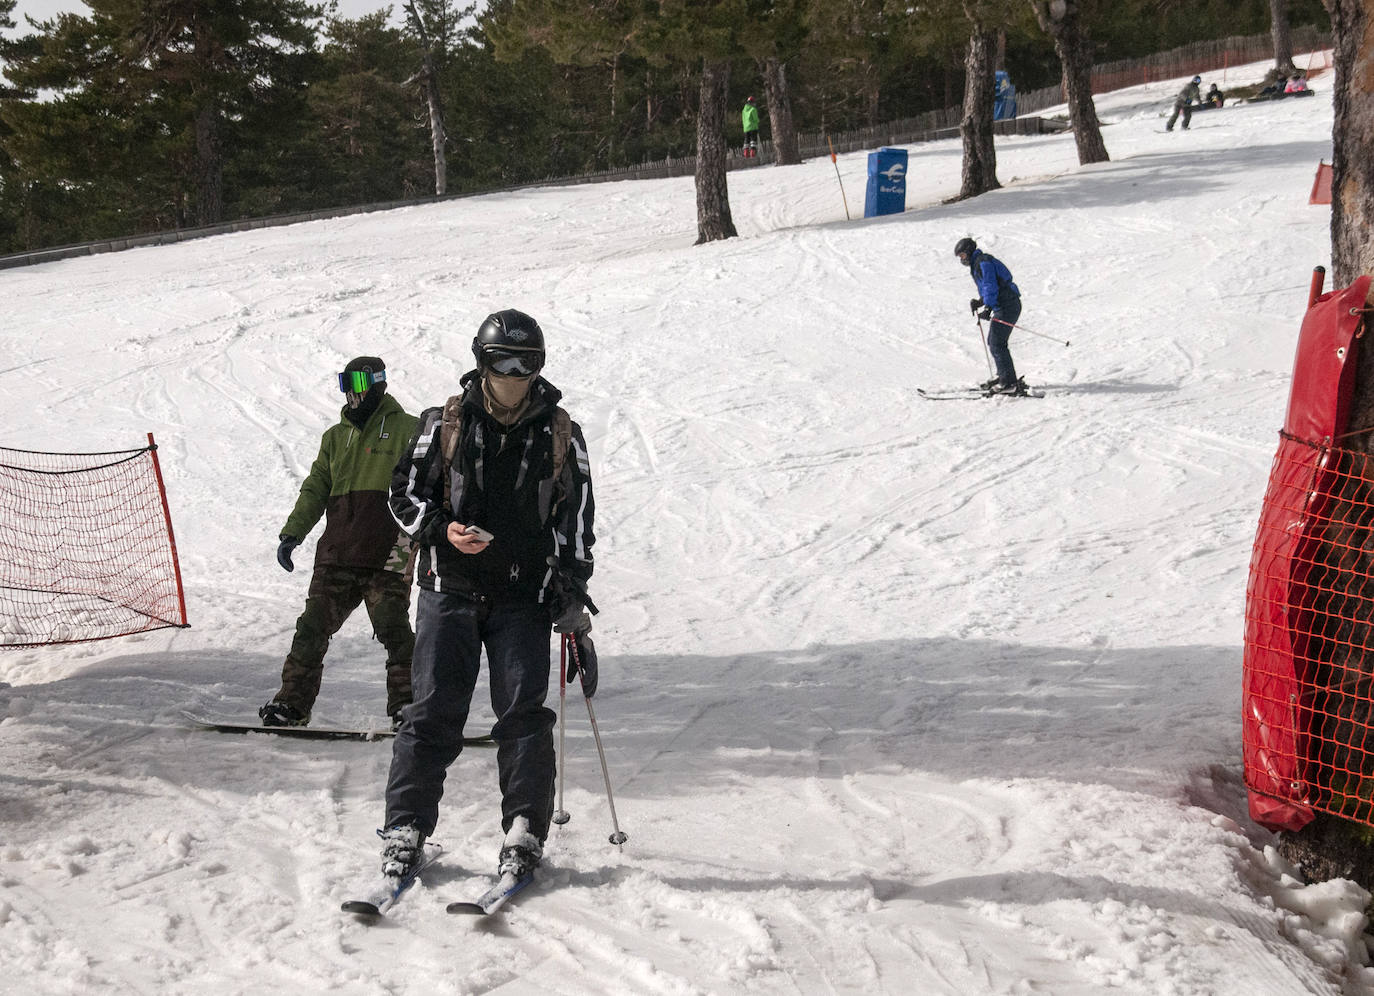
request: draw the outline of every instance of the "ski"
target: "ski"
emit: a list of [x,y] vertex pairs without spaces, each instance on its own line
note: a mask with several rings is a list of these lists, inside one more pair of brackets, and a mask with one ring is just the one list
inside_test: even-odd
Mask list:
[[374,917],[385,915],[411,886],[423,871],[437,860],[443,851],[442,845],[427,841],[424,846],[424,856],[414,870],[407,876],[398,880],[379,875],[379,884],[363,898],[348,900],[341,904],[341,910],[345,912]]
[[497,911],[511,898],[531,883],[533,879],[533,872],[520,876],[510,873],[503,874],[495,885],[473,902],[452,902],[446,908],[449,914],[489,915]]
[[1037,389],[1028,389],[1023,393],[1012,394],[986,391],[980,388],[958,389],[925,389],[917,388],[917,393],[924,399],[933,401],[950,400],[968,400],[994,398],[1045,398],[1045,392]]
[[[264,726],[260,723],[242,722],[200,716],[189,712],[184,712],[183,716],[196,726],[217,732],[237,734],[262,733],[292,738],[310,739],[368,741],[392,738],[396,734],[390,728],[358,728],[291,726]],[[464,738],[464,746],[494,746],[491,735]]]
[[962,397],[969,396],[981,396],[987,393],[986,388],[978,387],[947,386],[949,387],[923,388],[916,388],[917,392],[925,397],[940,396]]

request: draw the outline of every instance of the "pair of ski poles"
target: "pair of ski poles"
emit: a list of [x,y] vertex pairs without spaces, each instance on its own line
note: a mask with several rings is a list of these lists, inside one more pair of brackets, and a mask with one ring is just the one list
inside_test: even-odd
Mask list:
[[[1070,347],[1070,342],[1066,340],[1059,340],[1055,337],[1029,329],[1011,322],[1006,322],[1000,319],[993,319],[1014,329],[1058,343],[1066,347]],[[982,319],[975,315],[989,370],[995,376],[985,333],[982,323]]]
[[567,685],[567,662],[570,653],[581,684],[603,776],[613,828],[608,842],[618,846],[622,845],[629,837],[619,828],[605,755],[591,699],[585,692],[585,677],[573,634],[562,634],[560,645],[559,735],[558,756],[558,799],[557,808],[552,818],[553,824],[564,825],[572,818],[563,807],[563,799],[565,764],[564,759],[565,723],[565,704]]

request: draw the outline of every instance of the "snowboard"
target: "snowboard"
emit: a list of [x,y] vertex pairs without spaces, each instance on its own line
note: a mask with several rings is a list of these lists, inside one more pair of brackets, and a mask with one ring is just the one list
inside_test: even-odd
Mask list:
[[[188,711],[183,713],[186,719],[203,729],[235,734],[262,733],[304,739],[369,741],[394,737],[395,733],[388,727],[366,729],[362,728],[295,726],[263,726],[261,722],[253,723],[233,721],[196,715]],[[464,746],[490,746],[495,744],[490,735],[464,738]]]

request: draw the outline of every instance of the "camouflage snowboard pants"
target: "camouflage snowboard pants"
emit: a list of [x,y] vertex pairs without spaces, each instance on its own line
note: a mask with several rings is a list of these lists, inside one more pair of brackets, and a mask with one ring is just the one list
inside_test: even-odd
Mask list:
[[409,619],[410,581],[404,575],[390,571],[332,566],[315,566],[304,610],[297,621],[294,639],[283,667],[281,688],[275,698],[309,714],[320,690],[324,658],[331,639],[361,602],[366,606],[375,637],[387,650],[386,666],[387,716],[391,716],[412,700],[411,671],[414,638]]

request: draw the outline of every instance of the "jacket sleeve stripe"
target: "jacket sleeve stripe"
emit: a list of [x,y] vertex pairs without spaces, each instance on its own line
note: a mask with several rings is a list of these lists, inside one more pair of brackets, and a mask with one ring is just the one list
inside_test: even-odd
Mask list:
[[442,421],[442,409],[430,409],[424,413],[409,447],[399,460],[394,470],[389,503],[393,519],[410,538],[419,538],[442,512],[442,481],[438,478],[442,472],[442,460],[438,459],[438,438]]

